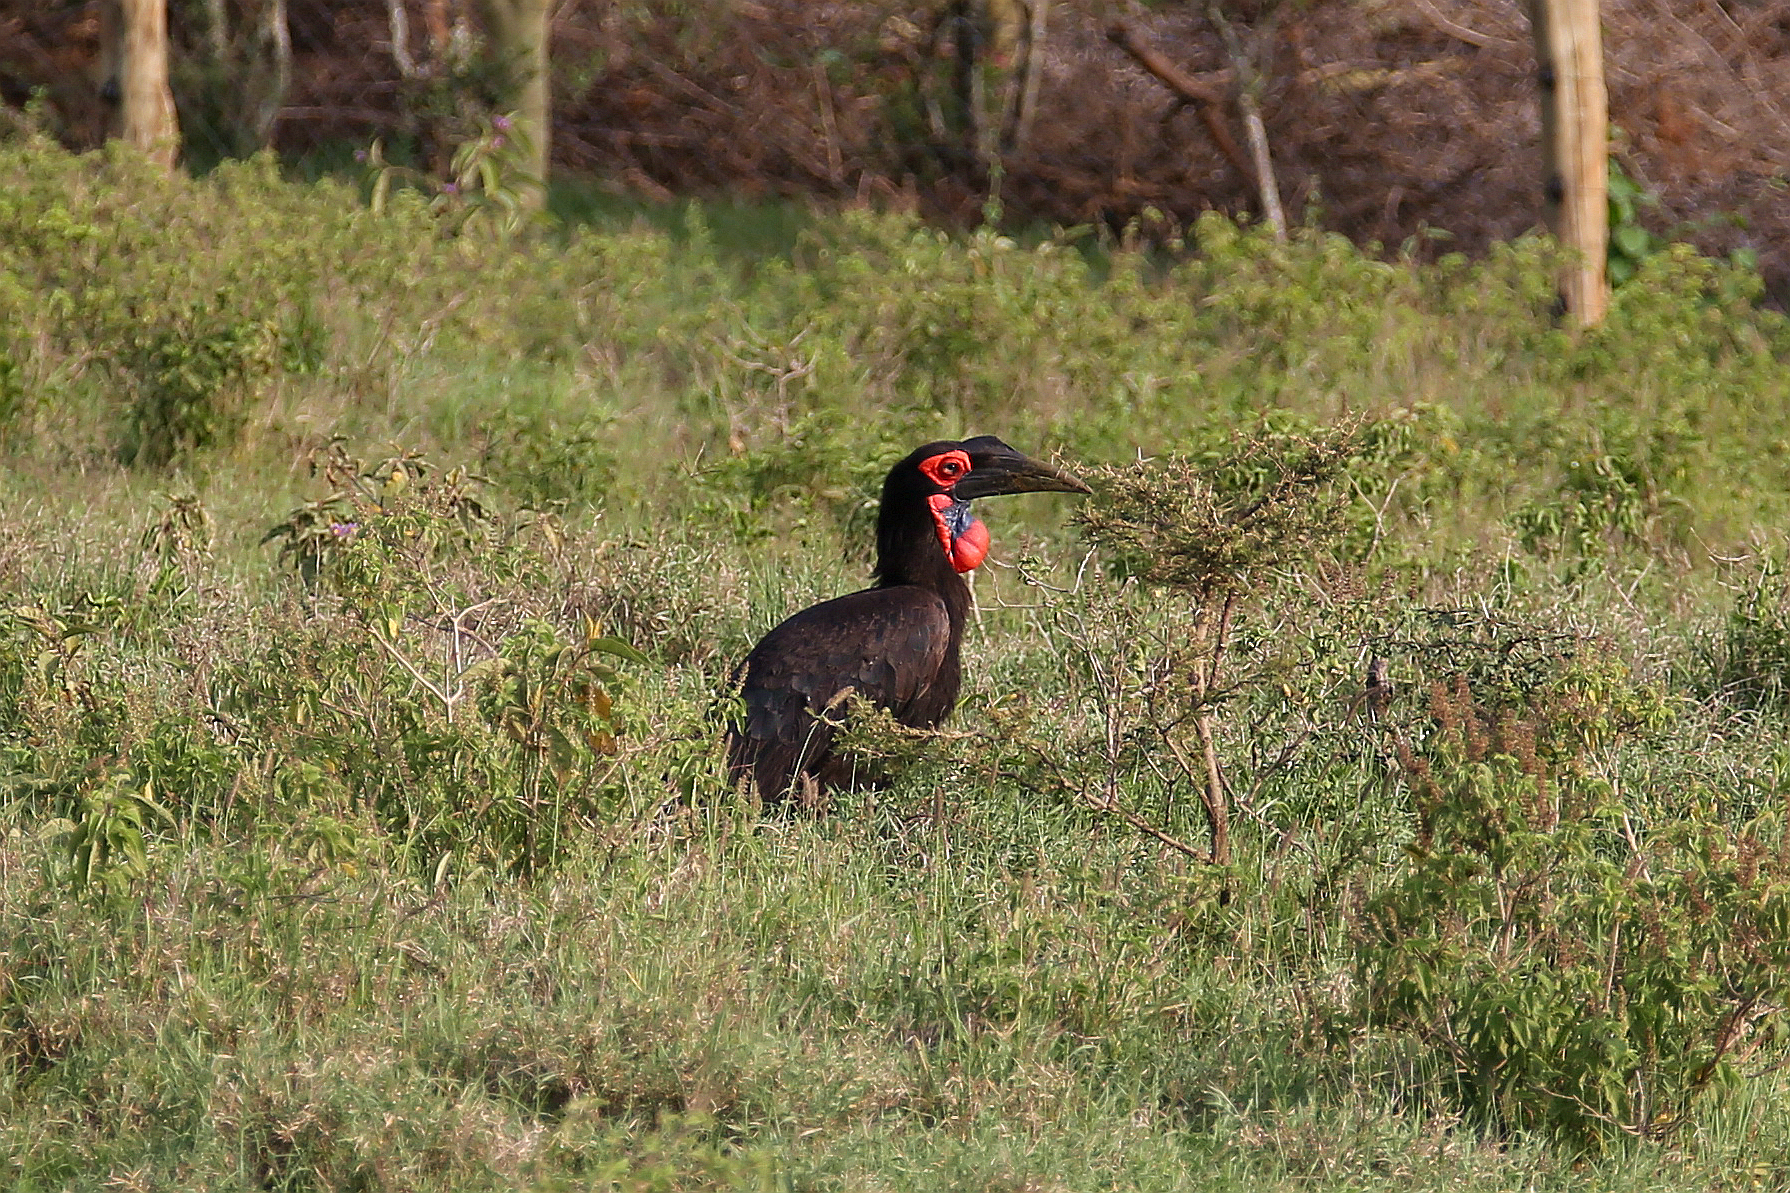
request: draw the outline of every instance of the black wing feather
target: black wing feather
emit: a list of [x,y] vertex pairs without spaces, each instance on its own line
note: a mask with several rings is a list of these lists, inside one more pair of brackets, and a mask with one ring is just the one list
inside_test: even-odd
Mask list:
[[730,764],[737,770],[752,769],[761,793],[769,799],[782,795],[801,771],[820,773],[829,761],[835,727],[819,715],[839,705],[852,693],[888,709],[903,723],[923,727],[935,726],[955,701],[958,676],[946,669],[952,634],[947,605],[938,594],[915,585],[864,590],[814,606],[787,619],[763,638],[745,661],[742,689],[746,717],[730,736]]

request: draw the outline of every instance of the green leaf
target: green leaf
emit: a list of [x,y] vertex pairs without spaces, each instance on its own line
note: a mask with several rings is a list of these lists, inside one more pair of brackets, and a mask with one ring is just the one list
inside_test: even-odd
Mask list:
[[563,782],[565,776],[576,762],[577,752],[571,740],[558,727],[548,726],[545,731],[547,753],[549,764],[558,779]]
[[139,792],[133,793],[131,797],[135,803],[155,814],[159,818],[170,828],[176,827],[177,821],[175,814],[154,799],[153,780],[147,780]]
[[1614,229],[1611,235],[1612,242],[1628,257],[1638,259],[1648,254],[1652,247],[1652,236],[1646,229],[1632,224],[1625,224]]
[[585,645],[587,650],[606,654],[640,664],[651,664],[650,658],[624,640],[611,636],[606,636],[588,641]]
[[492,657],[480,660],[467,667],[460,673],[459,682],[463,685],[478,685],[507,676],[514,672],[514,663],[500,657]]

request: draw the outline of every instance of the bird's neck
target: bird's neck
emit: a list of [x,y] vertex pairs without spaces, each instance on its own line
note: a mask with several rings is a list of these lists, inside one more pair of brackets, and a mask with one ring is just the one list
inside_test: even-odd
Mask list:
[[878,560],[876,569],[877,587],[911,585],[931,589],[944,599],[954,628],[961,627],[970,605],[970,590],[965,578],[957,572],[943,549],[929,515],[879,527]]

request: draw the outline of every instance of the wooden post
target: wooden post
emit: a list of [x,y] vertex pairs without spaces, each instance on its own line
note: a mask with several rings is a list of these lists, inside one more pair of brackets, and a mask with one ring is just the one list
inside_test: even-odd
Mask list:
[[102,9],[102,39],[111,43],[104,51],[114,73],[106,82],[105,95],[116,96],[117,113],[112,123],[112,135],[137,147],[164,169],[172,168],[179,148],[179,128],[169,84],[168,30],[166,0],[110,0]]
[[1561,288],[1567,310],[1580,326],[1596,325],[1604,316],[1608,298],[1606,271],[1608,227],[1607,188],[1607,96],[1603,70],[1598,0],[1528,0],[1537,57],[1543,133],[1545,212],[1549,228],[1575,258],[1567,267]]

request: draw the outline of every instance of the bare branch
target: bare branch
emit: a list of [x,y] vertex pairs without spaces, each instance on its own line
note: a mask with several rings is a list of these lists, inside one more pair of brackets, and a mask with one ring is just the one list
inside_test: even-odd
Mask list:
[[1137,64],[1169,88],[1183,104],[1195,107],[1213,142],[1237,170],[1253,184],[1256,176],[1248,158],[1234,139],[1222,118],[1223,93],[1184,72],[1127,24],[1120,20],[1108,29],[1108,39],[1128,53]]

